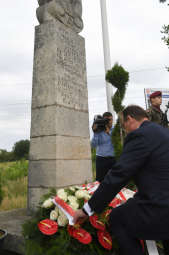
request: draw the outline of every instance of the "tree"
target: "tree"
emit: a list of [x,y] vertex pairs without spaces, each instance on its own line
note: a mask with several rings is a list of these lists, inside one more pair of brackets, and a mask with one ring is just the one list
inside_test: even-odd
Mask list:
[[[164,42],[168,47],[169,49],[169,25],[165,25],[164,24],[163,29],[161,32],[165,35],[162,37],[162,39]],[[168,70],[169,72],[169,68],[167,68]]]
[[13,152],[9,152],[3,149],[0,149],[0,162],[4,162],[13,161],[14,160],[14,156]]
[[[163,30],[161,31],[164,35],[162,39],[167,46],[169,47],[169,25],[164,25],[163,28]],[[167,1],[168,0],[158,0],[163,3]],[[169,68],[167,68],[168,70],[169,72]]]
[[17,142],[16,142],[13,147],[13,152],[16,159],[18,160],[23,158],[28,159],[29,149],[30,145],[30,141],[28,140],[21,140]]
[[[109,69],[106,74],[106,81],[108,81],[110,83],[117,89],[112,99],[112,104],[115,111],[118,116],[118,113],[124,109],[124,107],[122,104],[122,102],[124,98],[126,90],[127,84],[129,80],[129,74],[120,64],[119,66],[117,62],[110,71]],[[113,130],[112,136],[112,140],[114,145],[115,153],[116,158],[117,158],[121,155],[122,147],[122,130],[120,126],[120,124],[119,117],[117,121]]]

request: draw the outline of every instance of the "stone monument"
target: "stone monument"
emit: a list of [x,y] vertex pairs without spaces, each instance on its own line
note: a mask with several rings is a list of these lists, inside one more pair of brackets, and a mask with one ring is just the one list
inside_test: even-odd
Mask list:
[[92,180],[91,159],[89,132],[88,107],[88,99],[86,70],[85,47],[84,38],[78,34],[83,28],[83,22],[81,17],[82,9],[81,0],[38,0],[39,6],[37,9],[37,15],[40,25],[35,28],[35,39],[34,60],[33,77],[32,100],[31,132],[29,166],[28,185],[28,209],[29,213],[35,211],[40,199],[43,194],[47,193],[50,188],[59,188],[71,185],[84,183]]

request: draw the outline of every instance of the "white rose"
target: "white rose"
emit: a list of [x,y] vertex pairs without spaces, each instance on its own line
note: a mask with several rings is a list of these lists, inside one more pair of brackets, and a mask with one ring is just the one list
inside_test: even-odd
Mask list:
[[57,195],[59,195],[61,193],[65,193],[64,189],[58,189],[57,191]]
[[75,192],[75,196],[78,198],[83,198],[84,196],[83,190],[79,190]]
[[92,197],[89,195],[90,194],[86,195],[83,197],[87,200],[88,200]]
[[73,187],[69,187],[69,191],[70,190],[74,192],[75,191],[75,187],[71,186]]
[[73,210],[77,210],[79,208],[79,204],[75,202],[71,202],[70,205],[70,206]]
[[59,209],[59,216],[61,216],[65,215],[61,209]]
[[74,186],[76,188],[74,189],[82,190],[84,188],[81,186],[76,186],[78,185]]
[[74,196],[68,196],[68,201],[70,202],[74,202],[72,201],[77,202],[77,198]]
[[53,209],[50,213],[50,219],[52,220],[56,220],[58,216],[58,213],[54,210]]
[[53,204],[52,198],[48,198],[50,199],[45,200],[42,205],[43,208],[50,208],[54,205]]
[[67,225],[68,224],[68,220],[66,216],[63,214],[64,215],[60,215],[57,220],[58,225],[63,227]]
[[84,192],[84,197],[87,201],[88,200],[92,197],[91,196],[86,189]]
[[84,190],[78,190],[77,192],[76,190],[75,196],[78,198],[86,198],[84,197],[88,196],[88,192],[87,192]]
[[62,199],[66,202],[67,200],[67,193],[63,190],[65,189],[61,189],[57,191],[57,196]]
[[57,206],[56,206],[54,210],[58,213],[59,213],[59,210]]

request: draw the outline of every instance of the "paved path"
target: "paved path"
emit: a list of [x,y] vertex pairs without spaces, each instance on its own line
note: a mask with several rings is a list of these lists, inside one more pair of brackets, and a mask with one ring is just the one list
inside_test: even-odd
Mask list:
[[[19,254],[24,255],[24,240],[22,236],[22,225],[26,220],[30,219],[30,216],[27,216],[27,214],[26,209],[17,209],[15,210],[3,212],[0,212],[0,228],[3,229],[7,230],[8,234],[6,238],[4,240],[0,248],[8,251],[15,252]],[[0,253],[1,255],[1,251]]]

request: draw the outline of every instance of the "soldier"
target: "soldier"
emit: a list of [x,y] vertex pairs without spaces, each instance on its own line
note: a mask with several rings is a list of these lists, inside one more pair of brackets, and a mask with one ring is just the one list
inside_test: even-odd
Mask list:
[[153,92],[150,96],[150,101],[151,105],[147,111],[149,118],[150,121],[154,122],[163,126],[164,127],[168,127],[168,122],[166,114],[164,114],[160,108],[160,106],[162,102],[162,92],[160,91],[157,91]]

